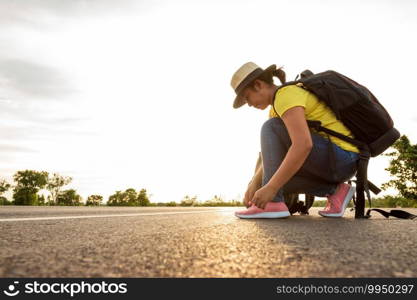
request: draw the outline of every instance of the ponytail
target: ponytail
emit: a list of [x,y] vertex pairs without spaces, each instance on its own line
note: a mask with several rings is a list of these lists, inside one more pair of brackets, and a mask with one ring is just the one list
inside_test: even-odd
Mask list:
[[247,85],[247,87],[253,88],[255,80],[257,79],[265,82],[268,84],[272,84],[274,83],[273,78],[274,76],[278,78],[280,80],[281,84],[285,84],[286,82],[286,75],[284,71],[282,70],[283,66],[279,68],[272,71],[262,73],[259,77],[255,78],[252,82]]
[[286,82],[286,73],[281,69],[284,67],[281,67],[277,69],[272,72],[272,76],[274,76],[278,78],[280,80],[281,84],[287,83]]

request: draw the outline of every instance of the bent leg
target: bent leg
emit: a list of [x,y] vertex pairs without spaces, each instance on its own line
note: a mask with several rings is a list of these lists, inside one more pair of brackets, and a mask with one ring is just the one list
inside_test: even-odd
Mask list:
[[[337,184],[346,180],[353,176],[356,171],[356,166],[357,154],[346,151],[340,148],[327,139],[318,134],[312,133],[313,148],[300,170],[278,191],[276,196],[273,201],[278,202],[284,201],[283,194],[283,190],[296,193],[307,193],[318,196],[324,196],[332,194],[336,191]],[[291,144],[291,140],[289,136],[284,123],[280,118],[271,118],[263,124],[261,131],[261,148],[263,167],[263,176],[262,185],[265,185],[269,181],[281,164],[285,157]],[[336,169],[334,173],[330,168],[331,147],[332,147],[336,158]]]

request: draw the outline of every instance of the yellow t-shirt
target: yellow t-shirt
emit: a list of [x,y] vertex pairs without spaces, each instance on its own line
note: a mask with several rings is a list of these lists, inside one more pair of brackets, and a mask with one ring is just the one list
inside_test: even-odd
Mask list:
[[[305,114],[306,120],[316,120],[321,121],[322,126],[352,138],[353,136],[349,129],[340,121],[336,119],[335,114],[322,102],[312,93],[302,88],[295,85],[290,85],[280,89],[276,94],[274,101],[274,106],[279,116],[277,116],[272,106],[268,117],[280,117],[289,109],[296,106],[301,106],[305,108]],[[357,147],[336,137],[330,136],[330,140],[335,144],[345,150],[348,151],[359,153],[359,151]],[[327,139],[327,134],[322,132],[318,133]],[[310,130],[314,131],[316,130],[310,129]]]

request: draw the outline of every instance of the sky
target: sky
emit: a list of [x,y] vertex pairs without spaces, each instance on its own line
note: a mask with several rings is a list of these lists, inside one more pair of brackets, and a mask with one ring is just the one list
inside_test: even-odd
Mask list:
[[[185,195],[196,196],[201,202],[218,195],[227,200],[241,199],[252,176],[260,146],[260,128],[267,119],[269,110],[262,111],[246,106],[236,110],[232,108],[234,92],[230,85],[231,76],[244,62],[253,61],[264,69],[272,64],[283,65],[289,80],[305,69],[319,72],[331,69],[347,75],[370,89],[390,113],[398,130],[409,137],[412,143],[417,143],[417,120],[415,88],[416,61],[417,1],[320,1],[316,0],[196,1],[64,0],[0,0],[0,178],[11,181],[16,171],[29,169],[70,176],[74,179],[66,188],[74,188],[85,199],[92,194],[102,194],[105,200],[117,190],[146,188],[153,202],[180,201]],[[381,156],[370,160],[369,179],[378,185],[389,180],[388,158]]]

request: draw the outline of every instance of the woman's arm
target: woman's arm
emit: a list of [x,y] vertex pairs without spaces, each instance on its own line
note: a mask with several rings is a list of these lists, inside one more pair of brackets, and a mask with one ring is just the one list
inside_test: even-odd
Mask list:
[[257,191],[254,196],[252,201],[260,208],[264,208],[267,202],[271,201],[279,189],[292,178],[301,167],[308,156],[313,146],[311,136],[305,117],[305,111],[304,107],[298,106],[287,110],[283,115],[282,118],[291,139],[292,144],[289,149],[283,161],[280,166],[267,184]]
[[243,204],[247,207],[251,205],[250,201],[251,201],[256,191],[261,187],[262,183],[262,178],[263,170],[262,165],[261,165],[256,168],[256,170],[255,174],[253,177],[251,181],[248,185],[247,189],[244,196]]
[[287,129],[292,143],[282,163],[268,183],[278,191],[288,180],[292,178],[301,167],[308,156],[313,146],[310,132],[305,117],[305,111],[304,107],[298,106],[288,110],[283,114],[282,119]]
[[262,184],[263,171],[262,160],[261,156],[259,156],[256,167],[254,176],[252,178],[250,184],[253,184],[259,188]]

